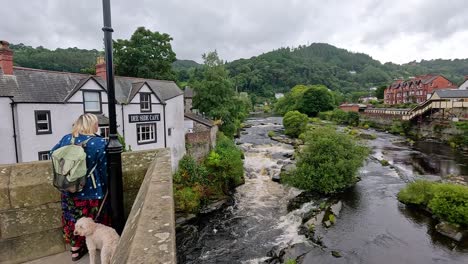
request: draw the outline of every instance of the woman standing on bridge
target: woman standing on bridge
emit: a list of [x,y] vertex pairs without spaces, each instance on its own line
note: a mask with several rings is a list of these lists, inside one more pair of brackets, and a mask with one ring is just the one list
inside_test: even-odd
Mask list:
[[[109,225],[110,221],[106,208],[108,203],[105,198],[107,191],[107,164],[106,151],[107,141],[103,138],[97,135],[98,129],[98,118],[93,114],[86,113],[80,116],[73,124],[72,133],[64,136],[57,145],[52,148],[51,153],[64,146],[72,144],[81,145],[86,153],[86,159],[87,175],[94,174],[94,182],[88,179],[82,190],[78,192],[73,193],[62,191],[61,199],[62,211],[62,222],[64,235],[66,242],[71,244],[72,261],[77,261],[87,253],[87,250],[84,237],[74,235],[75,224],[78,219],[82,217],[89,217],[102,224]],[[106,204],[98,216],[99,210],[103,202]]]

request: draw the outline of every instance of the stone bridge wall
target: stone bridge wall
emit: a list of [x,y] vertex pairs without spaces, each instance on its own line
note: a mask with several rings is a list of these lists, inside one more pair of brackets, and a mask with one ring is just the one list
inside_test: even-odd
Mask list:
[[164,263],[171,264],[176,263],[175,224],[173,192],[171,166],[171,155],[169,149],[165,149],[157,155],[147,171],[126,223],[124,230],[114,257],[112,263],[124,264],[143,263]]
[[[66,250],[61,231],[61,216],[60,193],[52,186],[52,170],[50,161],[41,161],[6,165],[0,165],[0,263],[19,263],[62,252]],[[160,166],[154,162],[160,156],[166,157],[169,150],[163,149],[156,150],[127,152],[122,154],[124,183],[124,199],[126,214],[128,214],[142,182],[150,165]],[[165,171],[166,160],[161,166]],[[170,170],[170,153],[169,155],[169,172]]]

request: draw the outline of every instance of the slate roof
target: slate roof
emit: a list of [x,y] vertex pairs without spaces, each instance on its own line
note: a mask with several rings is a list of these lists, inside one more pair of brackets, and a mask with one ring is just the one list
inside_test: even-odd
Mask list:
[[399,80],[394,81],[390,86],[390,88],[397,88],[406,86],[412,84],[419,84],[421,81],[423,84],[427,84],[433,81],[440,76],[441,77],[445,78],[445,77],[441,75],[437,75],[427,74],[428,75],[423,75],[414,77],[407,81]]
[[214,122],[211,120],[205,118],[196,114],[192,113],[184,113],[184,117],[185,117],[192,120],[205,125],[209,127],[211,127],[215,126]]
[[437,90],[433,93],[437,93],[437,94],[441,99],[448,98],[468,98],[468,90],[450,89],[446,90]]
[[[70,97],[89,80],[92,79],[99,83],[106,91],[106,82],[101,77],[84,74],[50,71],[18,67],[14,67],[14,75],[4,75],[0,70],[0,96],[13,96],[14,102],[30,102],[63,103]],[[117,102],[121,104],[126,104],[131,100],[141,87],[139,84],[146,82],[150,88],[158,97],[163,102],[179,95],[184,94],[174,82],[150,79],[116,76],[115,79],[115,93]]]

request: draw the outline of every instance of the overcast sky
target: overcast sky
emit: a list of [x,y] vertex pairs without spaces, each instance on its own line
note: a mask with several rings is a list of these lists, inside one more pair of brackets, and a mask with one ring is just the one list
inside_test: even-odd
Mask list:
[[[200,62],[202,53],[216,49],[222,59],[231,61],[240,58],[248,58],[281,47],[288,46],[292,47],[315,42],[324,42],[356,52],[363,52],[382,62],[404,63],[414,60],[442,58],[446,59],[459,58],[468,58],[468,0],[279,0],[112,0],[112,20],[114,31],[113,38],[129,38],[137,27],[144,26],[154,31],[166,32],[173,37],[173,48],[179,59],[192,59]],[[33,46],[42,46],[53,49],[71,47],[103,49],[102,38],[102,4],[100,0],[1,0],[0,19],[1,17],[0,38],[13,43],[22,43]]]

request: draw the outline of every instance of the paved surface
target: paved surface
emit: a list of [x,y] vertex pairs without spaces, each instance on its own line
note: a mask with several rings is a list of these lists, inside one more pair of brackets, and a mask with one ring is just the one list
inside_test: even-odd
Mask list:
[[[71,264],[88,264],[89,262],[89,254],[86,255],[82,257],[79,261],[75,262],[74,263],[71,259],[71,253],[68,251],[62,253],[50,256],[49,256],[39,259],[27,262],[24,263],[29,264],[66,264],[70,263]],[[96,264],[100,264],[100,260],[99,251],[96,260]]]

